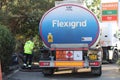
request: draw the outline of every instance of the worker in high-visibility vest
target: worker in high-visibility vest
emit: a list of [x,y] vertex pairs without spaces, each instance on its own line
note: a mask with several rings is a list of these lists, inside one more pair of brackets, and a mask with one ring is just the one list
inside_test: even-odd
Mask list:
[[31,69],[32,63],[33,52],[34,46],[33,38],[31,36],[30,40],[26,41],[24,47],[25,61],[23,65],[25,66],[23,67],[27,67]]

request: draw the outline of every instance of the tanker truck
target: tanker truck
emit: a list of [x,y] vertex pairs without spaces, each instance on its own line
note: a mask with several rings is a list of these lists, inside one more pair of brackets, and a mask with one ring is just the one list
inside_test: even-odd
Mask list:
[[101,0],[101,34],[100,43],[102,47],[103,51],[103,61],[106,61],[110,63],[116,63],[119,57],[120,47],[120,43],[119,36],[117,36],[118,31],[120,30],[120,19],[119,21],[120,17],[119,19],[120,15],[120,10],[118,10],[120,7],[117,6],[120,6],[120,2],[119,4],[120,1],[116,0],[109,0],[111,1],[105,0]]
[[79,69],[89,68],[92,74],[96,76],[101,76],[102,72],[102,49],[99,43],[100,37],[100,26],[98,21],[95,15],[89,10],[83,6],[73,3],[66,3],[54,7],[47,11],[42,17],[39,24],[39,33],[43,42],[44,46],[41,50],[40,48],[41,53],[40,57],[39,66],[42,70],[44,76],[46,76],[54,74],[54,72],[59,71],[60,68],[81,68]]

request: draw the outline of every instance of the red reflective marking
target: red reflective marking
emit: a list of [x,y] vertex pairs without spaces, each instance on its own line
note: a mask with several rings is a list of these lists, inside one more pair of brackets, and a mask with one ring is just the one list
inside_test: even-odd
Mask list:
[[50,62],[39,62],[39,65],[42,66],[50,66]]
[[90,66],[99,66],[100,64],[100,62],[90,62],[90,64],[89,62]]

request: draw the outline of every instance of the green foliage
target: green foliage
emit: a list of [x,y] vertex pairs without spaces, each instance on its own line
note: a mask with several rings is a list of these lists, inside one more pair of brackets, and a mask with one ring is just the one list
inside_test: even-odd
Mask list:
[[12,54],[14,50],[15,40],[11,33],[10,32],[5,26],[1,25],[0,26],[0,60],[2,64],[2,70],[5,72],[9,71],[8,70],[8,65],[10,65],[11,55]]
[[1,2],[3,3],[2,8],[1,7],[2,14],[5,14],[0,18],[3,18],[2,22],[4,22],[1,24],[4,24],[8,26],[9,26],[9,27],[14,34],[20,34],[26,36],[38,34],[38,28],[39,22],[43,14],[50,8],[54,6],[54,0],[9,0]]
[[101,16],[100,18],[100,6],[101,0],[85,0],[85,2],[88,8],[96,15],[99,20],[100,20]]
[[[35,37],[36,35],[39,36],[38,30],[39,22],[43,14],[49,9],[54,6],[54,0],[4,0],[0,1],[0,2],[2,5],[0,7],[0,15],[1,15],[0,19],[0,23],[4,25],[8,26],[8,27],[14,35],[16,39],[17,43],[16,49],[17,48],[21,49],[24,44],[24,42],[25,42],[27,38],[29,38],[31,35]],[[39,42],[41,42],[40,40]]]
[[35,39],[33,40],[35,44],[34,52],[34,56],[33,61],[35,62],[39,62],[40,55],[40,51],[39,51],[42,45],[42,41],[40,39],[39,35],[37,35],[33,38]]

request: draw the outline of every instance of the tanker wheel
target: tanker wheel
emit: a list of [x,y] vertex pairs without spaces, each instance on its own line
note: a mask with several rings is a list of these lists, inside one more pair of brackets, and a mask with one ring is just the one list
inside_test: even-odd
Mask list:
[[113,54],[113,56],[112,60],[109,60],[109,63],[116,63],[118,59],[118,51],[116,49]]
[[42,74],[43,72],[44,76],[49,76],[53,75],[54,71],[54,69],[43,69]]
[[101,66],[99,67],[91,67],[91,73],[96,76],[101,76],[102,74],[102,67]]

